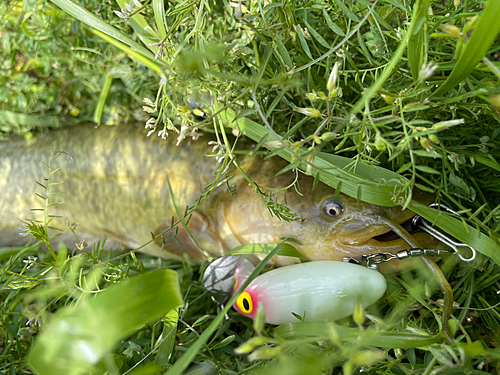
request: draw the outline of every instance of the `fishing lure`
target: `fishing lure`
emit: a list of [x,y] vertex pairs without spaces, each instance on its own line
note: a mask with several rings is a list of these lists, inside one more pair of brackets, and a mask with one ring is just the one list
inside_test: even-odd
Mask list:
[[[315,322],[334,321],[352,315],[359,297],[364,306],[369,306],[378,300],[386,291],[386,279],[378,272],[368,268],[344,262],[334,261],[316,261],[278,268],[257,276],[239,296],[233,307],[241,313],[254,319],[260,302],[263,306],[265,311],[265,322],[272,324],[283,324],[297,322],[297,315],[302,317],[304,321]],[[205,274],[204,283],[210,291],[219,293],[218,300],[222,298],[221,291],[235,293],[254,269],[253,264],[245,258],[236,256],[228,256],[215,261]]]

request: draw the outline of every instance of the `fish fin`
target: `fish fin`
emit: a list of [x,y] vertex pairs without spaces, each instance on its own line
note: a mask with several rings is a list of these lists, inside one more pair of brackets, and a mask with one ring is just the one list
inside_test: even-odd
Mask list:
[[[206,238],[212,238],[208,230],[209,222],[205,215],[197,211],[193,211],[188,222],[187,226],[190,233],[186,230],[182,224],[178,224],[176,227],[171,229],[155,240],[155,244],[161,248],[165,252],[169,252],[181,257],[186,253],[195,263],[201,263],[206,257],[211,249],[205,249],[206,243]],[[171,227],[171,220],[159,226],[153,233],[156,236]],[[194,236],[194,239],[190,236]]]

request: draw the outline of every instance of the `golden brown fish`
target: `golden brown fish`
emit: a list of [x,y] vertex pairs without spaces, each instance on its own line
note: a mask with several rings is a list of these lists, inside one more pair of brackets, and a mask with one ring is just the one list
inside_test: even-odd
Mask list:
[[[64,181],[63,185],[53,186],[57,191],[64,190],[64,204],[51,207],[49,214],[63,216],[50,224],[65,229],[65,234],[60,238],[72,246],[75,242],[65,223],[78,223],[77,232],[90,243],[105,236],[133,249],[151,241],[151,232],[158,233],[170,226],[173,217],[177,217],[172,200],[173,195],[182,211],[195,203],[207,184],[215,179],[215,173],[219,166],[213,159],[204,156],[212,153],[208,134],[195,141],[186,141],[176,148],[174,137],[165,141],[157,137],[147,138],[141,129],[128,126],[94,128],[88,125],[70,128],[46,132],[29,141],[18,139],[0,144],[0,247],[20,245],[27,239],[19,235],[20,219],[41,219],[41,212],[30,212],[31,208],[42,207],[43,202],[34,193],[44,194],[44,190],[36,184],[48,177],[48,170],[41,162],[49,162],[55,151],[64,150],[73,158],[61,155],[54,164],[62,169],[53,175],[56,181]],[[375,238],[390,231],[389,222],[403,223],[415,214],[409,211],[366,204],[342,194],[336,197],[333,189],[321,183],[312,191],[313,179],[300,173],[297,179],[303,195],[290,188],[286,196],[286,206],[299,216],[300,220],[288,222],[271,215],[268,209],[248,182],[236,169],[231,169],[228,175],[235,175],[228,183],[237,186],[235,194],[231,194],[227,184],[217,187],[194,211],[188,225],[199,246],[205,253],[215,257],[222,256],[238,245],[252,243],[275,243],[285,236],[293,237],[303,243],[295,247],[310,260],[339,260],[344,257],[386,251],[395,252],[409,247],[402,240],[380,241]],[[274,175],[287,164],[277,156],[265,161],[261,156],[238,155],[237,160],[248,176],[260,186],[276,188],[288,186],[296,177],[295,172],[288,172],[277,177]],[[205,258],[179,224],[179,234],[174,238],[174,229],[165,234],[165,249],[161,252],[162,240],[158,239],[141,249],[149,254],[177,258],[187,251],[196,262]],[[279,202],[284,203],[283,192],[279,192]],[[280,259],[277,263],[286,264],[288,260]],[[53,196],[55,202],[60,196]]]

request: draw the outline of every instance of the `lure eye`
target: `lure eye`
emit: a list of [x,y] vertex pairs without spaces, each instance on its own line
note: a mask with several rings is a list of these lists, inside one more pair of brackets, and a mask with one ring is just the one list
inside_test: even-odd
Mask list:
[[252,299],[249,293],[247,292],[243,292],[238,298],[236,302],[236,303],[238,307],[241,311],[242,312],[246,314],[251,314],[253,310],[253,304]]
[[340,201],[336,199],[330,199],[326,201],[325,201],[323,205],[323,210],[326,215],[330,217],[337,217],[341,215],[343,211],[343,207]]

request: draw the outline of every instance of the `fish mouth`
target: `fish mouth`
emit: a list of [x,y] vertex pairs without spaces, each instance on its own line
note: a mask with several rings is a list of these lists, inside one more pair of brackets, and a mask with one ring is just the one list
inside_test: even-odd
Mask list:
[[[372,237],[373,240],[380,242],[388,242],[401,239],[401,237],[395,232],[391,229],[390,230],[382,234],[377,235]],[[399,224],[402,228],[406,230],[409,234],[413,234],[417,233],[414,228],[413,222],[414,218],[409,219],[403,223]]]
[[439,242],[426,233],[420,232],[412,225],[413,216],[402,223],[397,223],[396,221],[381,217],[378,224],[364,225],[358,223],[348,224],[339,234],[339,241],[342,247],[358,252],[362,249],[363,252],[369,251],[371,253],[390,251],[396,251],[424,246],[434,246]]

